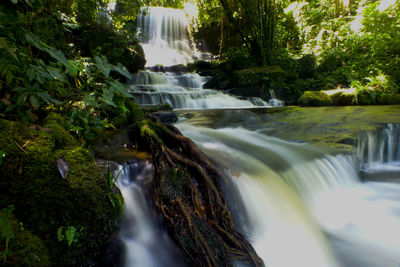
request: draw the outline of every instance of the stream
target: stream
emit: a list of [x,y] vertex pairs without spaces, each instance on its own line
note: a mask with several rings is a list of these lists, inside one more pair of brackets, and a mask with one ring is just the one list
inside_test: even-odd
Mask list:
[[[139,17],[140,32],[149,37],[143,41],[149,69],[139,73],[130,81],[131,91],[137,103],[144,106],[168,103],[176,110],[221,109],[219,118],[208,117],[206,123],[196,123],[196,119],[182,119],[174,125],[196,143],[217,165],[229,177],[230,181],[222,185],[237,229],[246,236],[266,265],[274,267],[297,266],[329,266],[362,267],[400,266],[400,125],[388,124],[376,130],[362,132],[359,136],[353,153],[336,153],[304,142],[284,140],[268,134],[273,130],[267,127],[268,116],[261,112],[252,112],[254,108],[273,109],[269,104],[260,99],[240,99],[219,91],[201,88],[209,78],[184,71],[175,71],[167,66],[190,63],[192,57],[183,11],[160,8],[149,8],[148,14]],[[166,232],[147,195],[148,186],[151,181],[152,168],[149,162],[131,162],[124,165],[117,184],[125,200],[125,213],[120,235],[126,249],[125,266],[187,266],[181,253]],[[156,71],[152,67],[160,61],[164,66]],[[277,122],[273,131],[285,131]]]

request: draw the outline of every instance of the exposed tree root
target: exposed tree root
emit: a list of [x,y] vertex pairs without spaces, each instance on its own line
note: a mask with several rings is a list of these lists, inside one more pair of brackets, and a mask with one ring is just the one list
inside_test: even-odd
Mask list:
[[219,181],[227,178],[218,171],[211,162],[190,139],[180,134],[178,130],[171,126],[165,127],[156,122],[144,120],[138,124],[133,133],[139,145],[151,152],[155,171],[151,193],[156,206],[164,218],[169,232],[195,266],[233,266],[235,261],[239,260],[253,266],[264,266],[262,261],[245,238],[235,230],[224,196],[219,186]]

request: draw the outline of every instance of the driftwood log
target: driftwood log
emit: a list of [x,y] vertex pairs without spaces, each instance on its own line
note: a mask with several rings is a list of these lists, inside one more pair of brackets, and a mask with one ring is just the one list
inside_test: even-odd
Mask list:
[[219,183],[222,179],[226,179],[222,173],[218,171],[201,150],[188,138],[184,136],[174,126],[164,126],[154,120],[141,120],[133,129],[134,138],[139,146],[151,153],[155,171],[151,192],[155,205],[163,217],[170,234],[179,247],[183,250],[194,266],[233,266],[237,260],[252,266],[264,266],[263,262],[246,239],[234,228],[231,215]]

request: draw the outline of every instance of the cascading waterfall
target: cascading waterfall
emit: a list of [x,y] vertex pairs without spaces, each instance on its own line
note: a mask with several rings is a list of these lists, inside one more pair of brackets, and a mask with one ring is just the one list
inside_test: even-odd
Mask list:
[[[193,61],[193,49],[191,48],[187,32],[187,23],[186,16],[183,10],[169,8],[155,7],[143,8],[143,12],[138,17],[138,33],[143,36],[142,45],[144,49],[148,67],[154,66],[150,69],[158,69],[161,71],[156,72],[148,70],[135,74],[133,78],[129,83],[131,85],[130,91],[135,97],[135,102],[140,105],[144,106],[155,105],[163,103],[168,103],[175,109],[205,109],[228,108],[249,108],[257,106],[268,106],[268,104],[259,98],[243,99],[239,99],[215,90],[201,88],[209,79],[209,77],[200,77],[198,74],[186,72],[173,72],[170,66],[178,64],[185,64]],[[157,67],[156,64],[163,65],[163,67]]]
[[[400,203],[399,199],[400,185],[377,183],[360,183],[358,175],[359,166],[356,156],[348,155],[331,156],[318,149],[305,144],[292,143],[241,128],[223,128],[215,130],[207,128],[196,127],[183,123],[177,125],[183,133],[193,139],[213,159],[230,173],[244,206],[243,210],[231,209],[238,214],[238,225],[248,236],[256,250],[268,266],[375,266],[395,266],[399,263],[400,245]],[[234,207],[238,205],[230,203]]]
[[181,254],[170,239],[167,233],[163,229],[155,214],[151,210],[147,195],[147,191],[152,178],[152,167],[150,163],[146,162],[131,162],[120,167],[115,171],[115,175],[118,175],[117,185],[124,199],[124,218],[120,234],[123,242],[126,248],[125,258],[124,262],[126,267],[143,266],[149,267],[168,266],[184,266]]
[[183,73],[179,74],[170,72],[164,73],[148,71],[143,71],[134,75],[131,82],[132,86],[130,91],[134,95],[136,103],[143,106],[149,106],[163,103],[167,103],[176,109],[201,109],[224,108],[251,108],[256,106],[264,106],[268,104],[258,98],[246,100],[242,100],[215,90],[207,89],[203,89],[202,86],[208,79],[208,77],[202,77],[194,73]]
[[147,61],[147,66],[163,65],[168,66],[180,64],[186,64],[193,61],[193,51],[190,44],[187,32],[187,20],[184,11],[180,9],[157,7],[146,7],[148,8],[143,8],[137,19],[138,25],[137,31],[142,40],[142,45]]
[[[231,178],[225,189],[236,225],[249,239],[267,266],[281,267],[292,266],[337,266],[366,267],[397,266],[400,262],[400,184],[370,182],[382,177],[383,171],[391,170],[391,178],[400,179],[400,146],[398,125],[388,125],[380,132],[364,132],[359,138],[356,155],[327,155],[324,151],[305,144],[292,143],[266,136],[253,125],[253,131],[241,128],[229,128],[229,123],[220,129],[196,127],[181,122],[177,125],[184,134],[194,140]],[[145,173],[129,174],[134,168],[130,167],[123,171],[118,183],[125,200],[125,219],[121,234],[128,249],[127,266],[178,266],[183,263],[176,260],[181,258],[150,209],[145,196],[147,180]],[[192,73],[165,71],[169,68],[160,68],[159,73],[148,70],[136,74],[131,82],[131,91],[139,105],[151,105],[166,103],[177,109],[229,108],[263,106],[268,105],[259,99],[247,100],[238,99],[214,90],[201,89],[207,78]],[[190,62],[193,54],[187,37],[186,22],[183,11],[161,8],[148,8],[145,15],[138,16],[139,30],[144,37],[143,43],[149,67],[160,63],[168,66]],[[361,168],[361,180],[359,174]]]

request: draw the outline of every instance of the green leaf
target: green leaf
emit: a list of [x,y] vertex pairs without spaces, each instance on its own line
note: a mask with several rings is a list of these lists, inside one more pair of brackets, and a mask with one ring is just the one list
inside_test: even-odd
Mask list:
[[109,77],[110,72],[113,66],[110,64],[108,62],[107,58],[105,56],[99,57],[100,56],[95,56],[96,64],[97,62],[96,67],[107,77]]
[[84,96],[84,100],[85,106],[89,106],[97,108],[99,107],[99,103],[96,100],[96,96],[92,94],[87,94]]
[[47,50],[50,56],[51,56],[55,59],[60,62],[66,67],[70,67],[70,63],[69,62],[66,58],[64,54],[62,52],[51,47],[47,48]]
[[73,226],[68,226],[66,231],[65,233],[68,243],[69,248],[74,240],[76,233],[76,228]]
[[131,73],[129,72],[125,66],[120,63],[119,62],[117,66],[114,66],[113,70],[119,73],[129,79],[133,78],[132,77]]
[[29,95],[27,92],[23,92],[17,99],[17,105],[21,106],[25,104],[27,99]]
[[36,111],[40,106],[40,102],[38,98],[34,95],[31,95],[29,99],[30,101],[30,102]]
[[42,51],[45,51],[45,49],[42,45],[39,39],[35,36],[27,33],[28,34],[25,34],[26,41],[31,44],[35,46],[37,48]]
[[58,241],[62,241],[64,238],[63,231],[63,227],[59,227],[57,230],[57,235]]
[[115,103],[113,102],[114,94],[114,90],[111,89],[111,88],[107,88],[103,90],[103,96],[101,98],[105,103],[114,107],[116,107]]
[[14,4],[17,4],[18,2],[18,0],[12,0],[10,1]]
[[126,85],[121,83],[117,81],[111,81],[113,82],[108,81],[107,83],[111,86],[110,87],[113,91],[117,91],[117,92],[126,97],[131,98],[134,96],[128,92],[127,87]]

